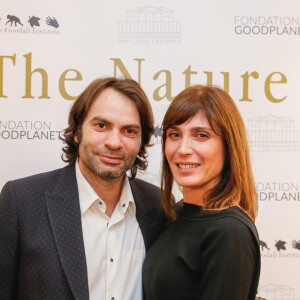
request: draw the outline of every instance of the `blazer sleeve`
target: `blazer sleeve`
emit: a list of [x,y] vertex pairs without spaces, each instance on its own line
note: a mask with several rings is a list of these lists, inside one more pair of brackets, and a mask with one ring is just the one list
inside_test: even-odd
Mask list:
[[16,295],[17,287],[18,261],[18,235],[17,216],[15,204],[14,202],[15,200],[12,195],[11,190],[11,183],[7,183],[4,187],[0,195],[0,296],[1,299],[14,299],[18,296]]
[[201,279],[199,287],[199,297],[196,299],[225,300],[254,300],[253,291],[253,283],[255,280],[257,265],[257,248],[255,239],[249,228],[243,223],[238,220],[233,219],[223,224],[222,228],[212,229],[207,229],[212,232],[207,237],[203,246],[201,258]]

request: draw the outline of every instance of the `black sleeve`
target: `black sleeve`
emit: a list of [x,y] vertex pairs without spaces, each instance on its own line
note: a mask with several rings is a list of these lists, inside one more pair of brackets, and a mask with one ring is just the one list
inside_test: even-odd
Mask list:
[[17,217],[13,197],[10,190],[10,183],[7,183],[4,187],[0,195],[0,299],[14,299],[18,296],[16,294],[17,288],[17,282],[18,260],[18,240]]
[[209,233],[206,238],[203,246],[201,258],[201,279],[199,287],[199,300],[209,299],[210,300],[252,300],[253,296],[249,296],[251,293],[252,282],[254,279],[257,259],[257,246],[253,235],[249,228],[243,223],[233,218],[225,223],[221,228],[208,228]]

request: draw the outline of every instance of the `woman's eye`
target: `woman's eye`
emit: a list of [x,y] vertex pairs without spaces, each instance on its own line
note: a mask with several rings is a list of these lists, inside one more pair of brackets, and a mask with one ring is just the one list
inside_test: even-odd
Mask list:
[[205,133],[199,133],[198,132],[197,137],[202,138],[206,138],[209,136]]
[[179,137],[179,134],[175,132],[172,132],[168,134],[169,137],[174,138]]

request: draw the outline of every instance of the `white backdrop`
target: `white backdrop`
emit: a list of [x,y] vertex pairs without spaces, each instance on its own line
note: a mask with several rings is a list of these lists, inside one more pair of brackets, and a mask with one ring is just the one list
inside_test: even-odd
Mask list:
[[[172,98],[183,89],[191,84],[211,82],[227,89],[235,101],[244,119],[248,132],[255,177],[260,198],[259,216],[256,223],[259,231],[262,245],[262,271],[258,295],[270,300],[300,299],[300,178],[299,174],[300,152],[299,86],[300,76],[300,1],[268,0],[263,1],[221,0],[159,1],[155,0],[91,1],[60,1],[14,0],[8,1],[0,0],[0,188],[9,180],[60,167],[64,165],[60,158],[62,144],[58,137],[59,132],[67,126],[67,116],[73,99],[95,78],[103,76],[130,76],[141,83],[151,102],[155,116],[155,123],[159,125]],[[152,138],[156,145],[150,149],[150,163],[147,173],[138,176],[159,185],[160,159],[160,137]]]

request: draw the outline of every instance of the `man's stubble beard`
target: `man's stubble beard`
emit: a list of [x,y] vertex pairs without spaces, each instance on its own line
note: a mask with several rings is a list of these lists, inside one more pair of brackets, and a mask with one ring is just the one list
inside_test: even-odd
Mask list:
[[[101,152],[92,150],[84,145],[81,145],[82,149],[81,150],[85,152],[85,155],[81,155],[81,160],[87,169],[94,174],[98,176],[102,179],[106,181],[113,181],[123,176],[133,165],[135,161],[136,157],[136,156],[132,157],[129,161],[126,161],[126,157],[123,156],[125,155],[120,155],[119,153],[115,153],[112,151],[105,151]],[[116,170],[108,170],[106,169],[110,167],[103,166],[97,161],[96,156],[100,154],[103,155],[116,155],[121,156],[124,162],[124,165],[120,168]]]

